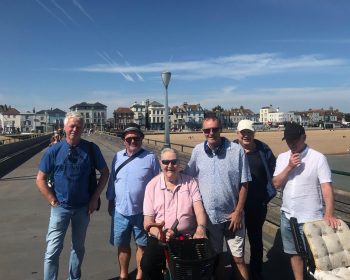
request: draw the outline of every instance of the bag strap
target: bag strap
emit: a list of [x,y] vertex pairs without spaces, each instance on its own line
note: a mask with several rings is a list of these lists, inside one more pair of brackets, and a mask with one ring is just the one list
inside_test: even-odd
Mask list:
[[119,171],[127,164],[133,160],[143,152],[144,150],[142,147],[138,152],[134,154],[126,160],[120,165],[118,167],[115,172],[114,177],[114,182],[116,179],[116,177]]
[[93,146],[93,142],[89,142],[89,153],[92,159],[91,169],[92,171],[96,169],[95,158]]

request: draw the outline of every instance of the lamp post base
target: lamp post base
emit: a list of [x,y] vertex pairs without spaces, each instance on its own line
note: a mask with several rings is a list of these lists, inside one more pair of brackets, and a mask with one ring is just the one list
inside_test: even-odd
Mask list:
[[163,148],[171,148],[171,147],[170,143],[164,143]]

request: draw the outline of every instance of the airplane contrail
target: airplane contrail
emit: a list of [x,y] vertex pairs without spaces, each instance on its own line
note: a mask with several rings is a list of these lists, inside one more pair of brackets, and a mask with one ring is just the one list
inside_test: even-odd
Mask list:
[[[127,60],[126,61],[124,57],[119,50],[116,50],[117,53],[120,57],[121,58],[124,60],[125,65],[130,66],[131,66]],[[144,79],[139,73],[135,72],[134,73],[140,81],[144,81]]]
[[54,0],[51,0],[55,7],[61,11],[65,16],[75,24],[76,24],[76,23],[70,15]]
[[73,0],[73,4],[77,6],[80,11],[93,22],[95,22],[93,18],[89,15],[83,7],[78,1],[79,0]]
[[[99,53],[101,52],[97,52],[98,55],[109,64],[112,65],[117,65],[109,55],[105,52]],[[134,82],[134,80],[131,75],[125,73],[121,71],[118,72],[126,79],[126,80]]]
[[66,27],[67,27],[67,26],[62,19],[61,19],[55,14],[46,6],[39,0],[36,0],[37,3],[43,8],[52,16],[58,20],[60,22]]

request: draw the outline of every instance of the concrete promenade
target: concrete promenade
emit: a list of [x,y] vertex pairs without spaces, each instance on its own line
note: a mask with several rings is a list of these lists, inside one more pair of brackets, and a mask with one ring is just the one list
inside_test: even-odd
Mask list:
[[[43,257],[46,245],[45,238],[47,230],[50,208],[36,188],[35,181],[38,164],[44,152],[42,151],[10,173],[0,179],[0,203],[1,207],[0,218],[0,279],[15,280],[35,280],[43,278]],[[107,203],[104,196],[102,196],[102,209],[92,215],[86,242],[86,252],[83,267],[83,279],[109,280],[118,279],[117,250],[109,244],[110,218],[107,212]],[[269,244],[264,259],[264,271],[265,279],[269,280],[292,279],[287,263],[281,252],[277,239],[272,239],[265,244]],[[109,167],[114,154],[119,148],[116,144],[115,138],[110,140],[100,138],[97,134],[86,138],[99,145]],[[67,233],[65,245],[60,260],[60,270],[59,279],[66,279],[67,275],[70,246],[70,229]],[[134,279],[135,275],[134,251],[130,268],[130,279]],[[250,254],[246,253],[247,261]]]

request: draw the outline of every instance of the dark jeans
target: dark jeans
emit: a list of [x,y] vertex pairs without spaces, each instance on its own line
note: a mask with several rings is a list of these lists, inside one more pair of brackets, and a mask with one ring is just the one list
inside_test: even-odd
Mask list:
[[250,207],[245,209],[245,220],[247,232],[248,237],[250,245],[250,268],[252,279],[261,279],[260,277],[262,272],[263,256],[262,228],[266,217],[267,211],[267,205],[262,205],[257,207]]
[[142,280],[162,280],[164,279],[162,271],[166,264],[165,260],[164,247],[160,246],[157,238],[153,237],[148,237],[147,244],[145,248],[143,256],[141,260],[141,267],[143,274]]

